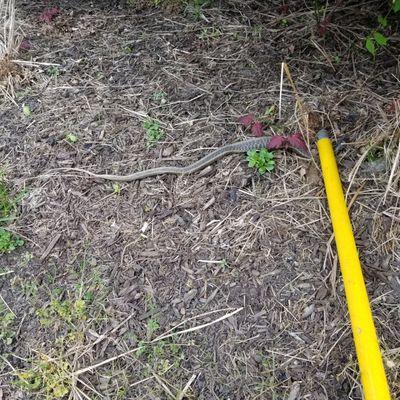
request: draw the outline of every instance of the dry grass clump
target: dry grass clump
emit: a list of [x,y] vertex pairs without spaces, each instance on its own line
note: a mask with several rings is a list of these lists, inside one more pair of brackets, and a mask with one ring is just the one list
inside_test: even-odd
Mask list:
[[16,65],[13,64],[12,57],[18,53],[19,43],[18,30],[16,26],[15,11],[15,0],[0,0],[0,81],[6,79],[11,74],[17,70]]

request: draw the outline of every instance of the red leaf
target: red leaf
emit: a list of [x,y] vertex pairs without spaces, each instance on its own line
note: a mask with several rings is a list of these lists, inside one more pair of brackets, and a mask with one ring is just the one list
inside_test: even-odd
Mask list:
[[263,130],[263,126],[261,122],[255,122],[252,126],[251,130],[254,136],[259,137],[263,136],[264,132]]
[[20,44],[19,48],[22,50],[23,50],[27,51],[31,49],[31,45],[29,41],[25,39],[23,39]]
[[246,128],[252,125],[254,121],[254,115],[253,113],[249,113],[249,114],[243,116],[239,118],[239,123],[240,123]]
[[42,12],[39,17],[40,21],[44,22],[48,24],[49,24],[53,21],[54,17],[60,14],[60,9],[57,7],[52,7]]
[[307,146],[300,132],[296,132],[288,137],[287,139],[290,146],[306,151],[308,150]]
[[267,146],[268,149],[280,149],[284,147],[287,141],[287,138],[283,136],[279,135],[274,135],[270,140]]

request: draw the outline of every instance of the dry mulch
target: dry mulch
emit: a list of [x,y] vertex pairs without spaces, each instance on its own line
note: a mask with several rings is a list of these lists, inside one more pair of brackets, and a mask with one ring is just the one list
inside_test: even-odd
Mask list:
[[[399,93],[398,40],[374,59],[361,47],[373,9],[354,4],[335,10],[327,35],[317,36],[313,9],[298,1],[284,16],[278,2],[233,2],[204,10],[204,20],[160,8],[119,6],[104,2],[60,2],[61,12],[50,26],[37,19],[47,2],[17,2],[18,14],[31,47],[20,56],[38,63],[24,66],[14,84],[14,103],[5,96],[0,105],[0,156],[8,185],[14,194],[27,191],[20,207],[20,216],[10,227],[27,241],[25,247],[3,257],[2,267],[13,273],[1,276],[1,294],[16,317],[12,343],[0,345],[5,360],[0,369],[4,398],[44,398],[44,392],[28,394],[15,384],[14,370],[29,370],[39,355],[67,360],[71,372],[82,371],[72,386],[71,398],[116,399],[361,399],[360,382],[337,259],[313,135],[309,137],[313,158],[308,160],[290,152],[276,152],[277,166],[273,173],[260,177],[240,155],[229,156],[201,173],[184,176],[162,176],[119,186],[72,173],[64,173],[57,168],[80,166],[95,172],[126,173],[155,166],[191,163],[212,149],[247,136],[236,123],[239,116],[248,112],[263,113],[267,107],[278,104],[280,85],[280,61],[287,60],[302,99],[314,110],[322,124],[332,131],[343,183],[352,202],[351,216],[394,399],[399,397],[400,333],[399,170],[394,168],[399,147],[399,111],[392,105]],[[37,310],[49,308],[52,300],[85,299],[87,316],[72,322],[55,316],[48,327],[40,323]],[[292,133],[300,128],[291,86],[285,81],[283,96],[284,133]],[[201,329],[157,342],[140,352],[113,359],[143,342],[152,340],[185,320],[179,330],[209,324]],[[143,122],[149,117],[159,121],[166,137],[153,148],[147,148]],[[211,324],[220,317],[241,308],[236,314]],[[109,361],[86,372],[81,370],[105,360]],[[22,105],[28,105],[32,116],[22,114]],[[72,133],[77,141],[65,140]]]

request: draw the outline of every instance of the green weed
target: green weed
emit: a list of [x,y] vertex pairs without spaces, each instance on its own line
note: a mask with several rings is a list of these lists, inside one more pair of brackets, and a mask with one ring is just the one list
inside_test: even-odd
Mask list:
[[286,19],[282,19],[280,22],[282,26],[287,27],[289,24],[288,20]]
[[147,323],[147,333],[148,337],[151,337],[153,333],[157,331],[160,327],[160,326],[157,320],[155,319],[149,319]]
[[56,66],[50,66],[47,71],[48,75],[52,77],[58,77],[60,75],[60,71],[58,67]]
[[113,189],[113,193],[117,195],[120,195],[121,193],[121,189],[122,191],[121,185],[117,183],[115,183],[112,185]]
[[138,346],[140,347],[140,350],[136,353],[138,357],[141,357],[150,370],[156,371],[158,373],[163,374],[172,367],[178,368],[180,364],[184,357],[184,355],[181,351],[180,347],[170,339],[171,340],[165,340],[159,341],[153,344],[147,344],[143,341],[139,342]]
[[134,49],[133,46],[128,44],[129,45],[125,45],[123,48],[123,52],[126,54],[132,54]]
[[29,279],[22,279],[21,277],[17,276],[11,280],[11,285],[21,291],[27,300],[30,300],[36,296],[39,290],[38,285],[35,280]]
[[36,314],[41,324],[46,327],[53,325],[57,320],[61,320],[69,324],[74,324],[80,321],[83,321],[87,319],[86,306],[85,300],[79,299],[74,301],[70,300],[59,301],[61,300],[53,299],[48,306],[41,308],[36,311]]
[[147,118],[144,122],[143,126],[146,132],[146,137],[147,147],[150,148],[156,145],[165,135],[164,131],[161,128],[159,123],[153,119],[149,118]]
[[22,110],[23,114],[27,117],[30,117],[32,113],[32,112],[29,105],[24,104],[22,108]]
[[262,37],[263,30],[262,26],[254,26],[252,30],[252,37],[257,38],[259,41]]
[[222,32],[217,28],[213,28],[215,27],[209,28],[205,27],[205,29],[204,27],[199,35],[199,38],[203,40],[207,40],[219,38],[222,34]]
[[388,38],[384,35],[378,31],[374,31],[366,38],[365,45],[366,49],[374,56],[376,55],[377,50],[381,47],[386,46],[388,42]]
[[153,100],[160,104],[160,105],[164,105],[167,101],[167,96],[165,92],[161,90],[154,92],[153,96]]
[[9,220],[13,218],[11,216],[15,211],[15,202],[10,198],[7,187],[6,187],[5,183],[0,180],[0,224]]
[[260,150],[251,150],[247,152],[247,159],[249,167],[256,168],[260,175],[264,175],[267,171],[270,172],[274,170],[275,166],[274,153],[269,151],[266,149],[262,149]]
[[372,31],[365,39],[365,47],[368,52],[374,57],[375,57],[378,50],[383,47],[387,46],[389,39],[382,31],[389,26],[388,16],[393,13],[397,13],[400,12],[400,0],[394,0],[391,7],[388,12],[386,16],[379,15],[377,18],[378,28]]
[[65,140],[70,143],[73,144],[77,142],[78,141],[78,137],[76,135],[72,134],[68,134],[65,136]]
[[339,55],[334,55],[333,58],[333,62],[335,65],[339,65],[341,63],[341,59]]
[[206,19],[204,15],[204,8],[210,5],[211,2],[208,0],[189,0],[187,1],[183,1],[185,8],[184,10],[185,14],[196,20],[205,19]]
[[15,385],[28,392],[36,392],[41,391],[44,395],[46,400],[60,399],[70,393],[72,386],[71,366],[67,361],[55,359],[41,355],[36,359],[32,361],[32,367],[26,371],[18,373]]
[[276,377],[276,363],[274,357],[273,356],[271,360],[263,357],[261,364],[262,365],[261,372],[262,380],[260,384],[259,384],[257,388],[260,393],[261,394],[265,395],[269,392],[271,400],[277,400],[283,398],[277,393],[277,389],[279,385],[279,382]]
[[24,241],[7,230],[2,228],[0,228],[0,254],[9,253],[11,252],[19,247],[24,245]]
[[379,147],[374,147],[369,150],[369,151],[366,158],[367,162],[373,162],[378,160],[382,158],[384,154],[383,149]]
[[7,345],[11,345],[12,342],[15,336],[15,329],[14,325],[15,315],[7,308],[2,304],[0,304],[0,341],[3,341]]

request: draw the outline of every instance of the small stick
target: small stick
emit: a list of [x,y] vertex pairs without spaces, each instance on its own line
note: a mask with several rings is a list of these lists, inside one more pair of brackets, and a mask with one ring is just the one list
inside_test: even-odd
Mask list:
[[383,204],[387,203],[386,202],[386,199],[391,187],[392,182],[400,160],[400,138],[399,141],[397,152],[396,155],[391,171],[390,175],[385,192],[383,199]]
[[191,385],[193,383],[197,376],[194,373],[190,378],[189,380],[183,389],[179,394],[177,397],[177,400],[183,400],[183,399]]
[[281,72],[280,87],[279,100],[279,104],[278,117],[279,121],[281,121],[282,113],[282,103],[283,87],[284,69],[284,62],[282,62],[281,67]]
[[0,298],[3,302],[4,304],[14,317],[16,317],[16,315],[12,310],[4,299],[2,295],[0,293]]

